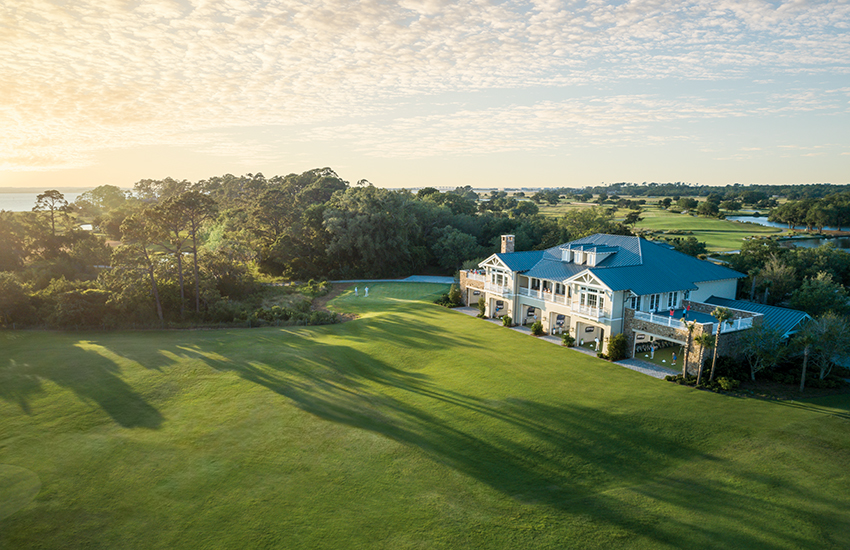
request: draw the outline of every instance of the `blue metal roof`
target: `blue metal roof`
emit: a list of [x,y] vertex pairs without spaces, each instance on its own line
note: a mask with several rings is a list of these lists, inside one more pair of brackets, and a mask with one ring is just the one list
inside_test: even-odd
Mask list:
[[764,317],[763,323],[768,327],[779,330],[785,336],[794,332],[802,322],[810,318],[810,316],[804,312],[796,310],[741,300],[732,300],[713,296],[704,301],[708,304],[762,314]]
[[509,253],[497,253],[496,255],[510,270],[518,272],[525,272],[531,268],[540,261],[545,251],[529,251]]
[[[697,289],[696,283],[741,278],[745,275],[725,267],[695,258],[638,237],[601,234],[597,234],[541,251],[524,252],[496,255],[514,271],[523,272],[526,276],[557,281],[564,281],[587,269],[599,280],[614,291],[629,290],[639,295]],[[590,251],[607,255],[595,266],[591,266],[561,261],[564,249]]]
[[546,257],[539,262],[526,272],[524,275],[531,277],[556,281],[564,281],[585,270],[587,266],[564,262]]

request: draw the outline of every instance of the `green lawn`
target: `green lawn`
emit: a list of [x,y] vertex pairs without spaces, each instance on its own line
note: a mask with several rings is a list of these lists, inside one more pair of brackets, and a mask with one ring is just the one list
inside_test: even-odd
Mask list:
[[547,217],[558,217],[562,216],[571,210],[594,207],[599,205],[592,203],[584,203],[579,201],[569,200],[571,201],[562,200],[558,205],[550,205],[543,203],[539,204],[540,214]]
[[850,535],[850,400],[845,396],[805,402],[771,402],[728,397],[667,383],[423,301],[446,287],[397,283],[370,285],[370,298],[341,294],[334,307],[361,315],[357,320],[332,326],[182,332],[88,333],[0,332],[0,548],[305,548],[821,548],[846,548]]
[[644,220],[638,223],[636,227],[642,229],[650,229],[658,231],[666,231],[675,230],[692,232],[688,236],[695,236],[697,240],[706,242],[709,251],[718,251],[739,250],[745,237],[756,235],[769,235],[781,233],[779,229],[752,224],[745,224],[723,220],[672,213],[662,209],[652,208],[643,212],[642,216]]
[[[658,232],[673,231],[691,232],[684,236],[694,236],[700,241],[706,242],[709,251],[722,251],[739,250],[745,237],[756,235],[766,236],[782,233],[784,230],[752,224],[745,224],[712,218],[707,218],[674,213],[655,207],[644,207],[642,214],[643,220],[635,226],[639,229],[650,229]],[[572,209],[593,207],[595,204],[574,202],[570,204],[562,203],[555,206],[541,206],[540,211],[542,215],[549,217],[558,217],[562,216]],[[621,220],[629,210],[619,209],[615,215]]]

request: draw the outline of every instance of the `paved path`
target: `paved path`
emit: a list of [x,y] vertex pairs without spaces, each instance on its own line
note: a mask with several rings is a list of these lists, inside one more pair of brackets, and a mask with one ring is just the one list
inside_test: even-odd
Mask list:
[[[655,378],[662,379],[668,375],[674,375],[678,372],[636,359],[622,359],[615,364]],[[476,318],[479,312],[477,307],[460,307],[453,310]],[[546,335],[539,337],[539,339],[558,345],[562,345],[562,340],[560,336]],[[576,345],[569,350],[596,357],[596,352]],[[515,326],[510,329],[524,334],[531,335],[530,327],[526,326]],[[501,325],[501,321],[497,319],[491,319],[487,318],[481,320],[496,324]]]
[[366,283],[389,282],[404,282],[427,283],[452,284],[456,281],[453,277],[431,276],[423,276],[411,276],[404,279],[361,279],[333,280],[329,282],[334,283]]
[[620,365],[635,371],[655,378],[662,379],[666,376],[680,374],[679,372],[637,359],[628,358],[616,362]]

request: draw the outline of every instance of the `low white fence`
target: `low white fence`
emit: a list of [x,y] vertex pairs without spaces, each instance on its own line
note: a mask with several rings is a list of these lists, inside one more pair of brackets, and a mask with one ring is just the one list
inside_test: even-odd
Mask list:
[[[729,321],[723,323],[722,332],[723,333],[733,332],[752,328],[753,324],[753,318],[742,318]],[[713,334],[716,334],[717,330],[717,323],[712,323]]]
[[466,279],[481,282],[486,282],[487,280],[486,274],[480,274],[474,273],[467,271],[466,275]]
[[485,283],[485,291],[504,296],[512,295],[512,291],[510,287],[501,285],[497,285],[492,283]]
[[531,289],[529,288],[521,287],[519,291],[521,295],[542,300],[553,303],[565,305],[569,305],[566,295],[560,294],[556,294],[552,292]]
[[[655,324],[687,330],[687,327],[683,321],[672,316],[639,311],[634,311],[634,317],[641,320],[648,321]],[[722,333],[726,333],[749,329],[753,327],[753,318],[742,318],[723,322]],[[712,329],[712,334],[716,334],[718,323],[697,323],[700,324],[711,325]]]
[[677,328],[678,329],[687,329],[686,325],[681,320],[668,315],[661,315],[648,312],[634,311],[634,318],[650,322],[654,324]]

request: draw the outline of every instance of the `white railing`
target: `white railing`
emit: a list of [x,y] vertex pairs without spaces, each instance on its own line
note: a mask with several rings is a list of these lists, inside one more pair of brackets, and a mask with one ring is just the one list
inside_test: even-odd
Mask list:
[[571,306],[571,311],[580,315],[591,318],[598,319],[606,318],[607,314],[604,309],[581,305],[577,302],[573,302]]
[[[729,321],[723,323],[722,332],[723,333],[733,332],[752,328],[753,324],[753,318],[742,318]],[[712,334],[717,334],[717,323],[712,323]]]
[[491,283],[487,282],[489,283],[485,283],[485,290],[492,293],[497,294],[504,296],[511,295],[512,291],[510,287]]
[[477,274],[467,271],[466,274],[466,279],[481,282],[486,282],[487,278],[486,274]]
[[541,292],[538,290],[531,289],[526,287],[520,287],[519,291],[521,295],[527,296],[533,298],[542,299]]
[[558,294],[551,292],[532,289],[525,287],[521,287],[519,291],[521,295],[553,303],[565,305],[569,304],[566,295]]
[[634,315],[635,319],[638,319],[661,325],[683,329],[687,329],[687,327],[681,320],[668,315],[661,315],[634,310]]

